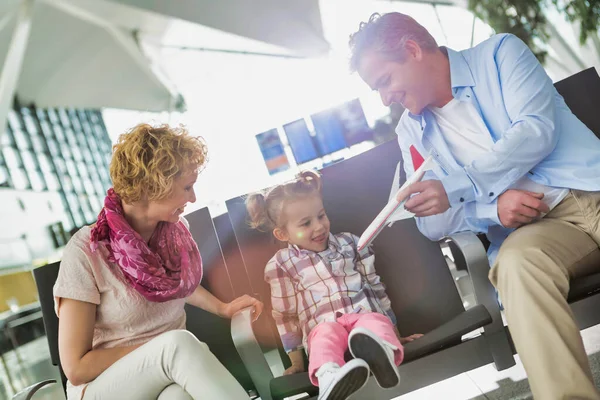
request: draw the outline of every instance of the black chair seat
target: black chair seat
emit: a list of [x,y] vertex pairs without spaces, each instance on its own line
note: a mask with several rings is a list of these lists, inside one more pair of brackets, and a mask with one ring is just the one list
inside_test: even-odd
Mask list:
[[[457,316],[443,325],[429,332],[421,338],[404,346],[405,353],[404,362],[409,362],[444,349],[461,343],[461,337],[466,334],[484,326],[492,322],[492,318],[486,308],[482,305],[478,305],[462,313]],[[270,385],[271,393],[274,400],[279,400],[300,393],[305,392],[312,396],[319,391],[311,384],[307,373],[301,373],[292,375],[278,377],[271,380]]]
[[466,334],[484,326],[492,322],[492,318],[486,308],[482,305],[478,305],[460,314],[440,327],[434,329],[418,340],[409,343],[404,346],[405,351],[404,362],[408,362],[436,352],[445,348],[453,346],[461,343],[461,337]]
[[569,294],[568,297],[568,302],[574,302],[581,299],[585,298],[595,293],[600,292],[600,273],[596,273],[591,275],[575,279],[571,281]]

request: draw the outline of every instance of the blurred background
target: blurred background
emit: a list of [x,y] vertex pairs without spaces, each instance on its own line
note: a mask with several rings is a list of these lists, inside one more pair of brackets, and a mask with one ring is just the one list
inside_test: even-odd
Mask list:
[[[395,106],[388,109],[348,67],[348,37],[374,12],[397,11],[411,15],[431,32],[439,44],[458,50],[474,46],[497,32],[513,32],[531,46],[553,80],[559,80],[588,67],[600,65],[600,42],[597,32],[599,2],[556,0],[500,0],[382,1],[360,0],[170,0],[1,0],[0,11],[0,355],[4,354],[0,371],[0,400],[29,382],[23,374],[11,372],[11,365],[19,362],[16,348],[43,335],[36,290],[30,272],[33,267],[60,259],[62,249],[74,231],[95,221],[110,183],[108,171],[112,145],[120,135],[139,122],[184,124],[192,134],[203,137],[209,147],[209,162],[196,183],[197,203],[188,206],[186,213],[208,206],[213,217],[225,212],[225,200],[292,178],[300,169],[321,167],[346,159],[395,137],[394,128],[403,110]],[[15,339],[3,334],[5,318],[22,311],[29,327]]]

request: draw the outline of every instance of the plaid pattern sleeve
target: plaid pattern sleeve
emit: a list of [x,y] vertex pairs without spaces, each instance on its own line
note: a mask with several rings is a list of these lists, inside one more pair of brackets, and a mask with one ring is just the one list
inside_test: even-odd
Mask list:
[[[385,286],[375,271],[375,257],[370,245],[357,252],[356,259],[356,265],[358,270],[365,278],[370,285],[383,310],[390,319],[395,324],[397,323],[395,314],[392,309],[390,300],[385,290]],[[356,251],[359,238],[357,235],[352,234],[352,239],[354,243],[354,248]]]
[[287,352],[303,349],[303,334],[299,323],[296,296],[296,292],[293,281],[285,269],[284,264],[279,261],[280,253],[277,253],[269,262],[265,269],[265,281],[270,284],[271,292],[272,314],[274,319],[285,350]]

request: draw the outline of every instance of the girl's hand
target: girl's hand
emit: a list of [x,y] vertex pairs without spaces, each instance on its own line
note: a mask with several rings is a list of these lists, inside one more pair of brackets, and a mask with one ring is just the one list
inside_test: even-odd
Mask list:
[[219,311],[219,315],[223,317],[230,318],[237,312],[245,308],[249,307],[253,307],[253,317],[252,322],[256,321],[262,312],[264,305],[262,302],[255,298],[248,295],[244,295],[235,299],[229,303],[224,303]]
[[405,344],[411,342],[424,336],[423,334],[414,334],[408,337],[401,337],[400,339],[400,343],[404,345]]

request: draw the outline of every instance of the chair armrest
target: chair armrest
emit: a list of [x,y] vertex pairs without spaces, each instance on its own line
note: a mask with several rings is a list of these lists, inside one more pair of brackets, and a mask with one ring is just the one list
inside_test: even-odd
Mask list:
[[50,379],[51,380],[46,380],[39,382],[24,389],[13,396],[11,400],[29,400],[33,397],[36,392],[42,388],[47,385],[56,383],[56,380]]
[[485,249],[482,243],[474,233],[470,232],[460,232],[447,237],[446,240],[454,243],[461,252],[465,260],[467,270],[472,283],[476,303],[485,306],[492,318],[492,322],[484,327],[484,335],[494,359],[495,365],[498,370],[502,370],[515,365],[512,348],[505,330],[495,290],[488,277],[490,269],[489,263]]
[[431,331],[426,333],[423,337],[408,343],[404,345],[404,363],[406,363],[438,351],[448,346],[461,343],[461,337],[466,334],[486,325],[493,321],[487,310],[483,305],[476,305],[476,306],[460,314],[451,320],[438,327]]
[[264,355],[261,347],[254,334],[252,326],[252,306],[237,312],[233,317],[231,321],[231,333],[233,342],[262,400],[272,400],[270,389],[270,382],[274,377]]

